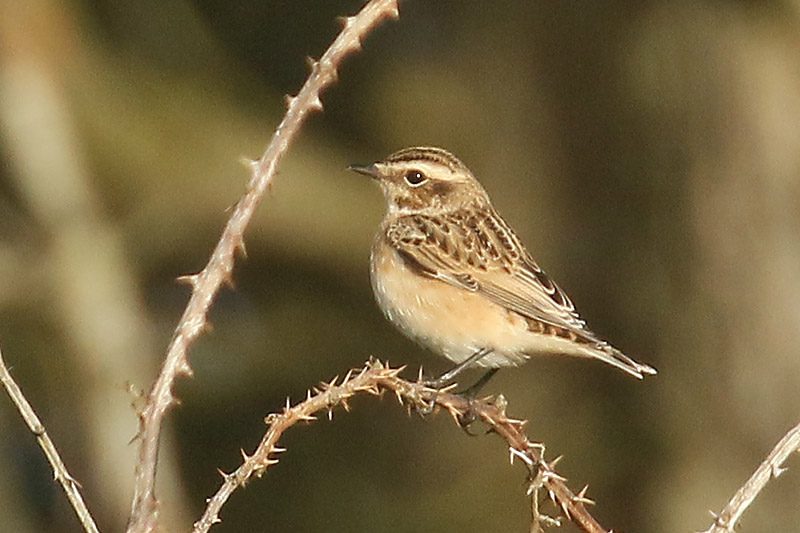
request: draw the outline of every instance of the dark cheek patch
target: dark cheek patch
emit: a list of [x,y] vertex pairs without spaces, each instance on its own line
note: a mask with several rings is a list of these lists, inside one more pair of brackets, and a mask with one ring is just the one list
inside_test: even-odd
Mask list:
[[443,196],[447,195],[451,192],[453,188],[452,184],[445,182],[438,181],[431,184],[431,188],[433,193],[438,196]]

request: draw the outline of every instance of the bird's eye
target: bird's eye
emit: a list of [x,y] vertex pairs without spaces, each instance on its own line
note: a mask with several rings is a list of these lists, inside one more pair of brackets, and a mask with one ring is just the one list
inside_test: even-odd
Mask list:
[[412,186],[418,186],[427,180],[427,177],[421,172],[414,170],[407,172],[404,176],[405,181]]

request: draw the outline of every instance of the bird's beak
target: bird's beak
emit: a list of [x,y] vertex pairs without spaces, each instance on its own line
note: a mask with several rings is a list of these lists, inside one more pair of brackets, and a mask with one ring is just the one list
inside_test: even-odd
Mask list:
[[376,164],[364,165],[358,165],[354,164],[348,166],[347,169],[354,172],[374,178],[379,178],[379,172]]

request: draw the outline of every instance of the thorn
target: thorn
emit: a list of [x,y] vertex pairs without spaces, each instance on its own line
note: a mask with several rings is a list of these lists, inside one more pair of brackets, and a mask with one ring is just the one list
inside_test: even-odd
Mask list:
[[[547,527],[561,527],[562,523],[561,519],[557,517],[552,517],[543,514],[539,516],[540,522]],[[613,531],[609,531],[608,533],[613,533]]]
[[388,7],[390,17],[396,20],[400,17],[398,4],[396,0]]
[[329,391],[331,388],[335,387],[337,382],[339,378],[338,374],[329,382],[321,382],[320,385],[321,389],[325,392]]
[[358,391],[362,391],[375,396],[382,396],[382,390],[375,384],[361,386],[356,389]]
[[176,282],[180,284],[185,284],[190,285],[194,287],[198,282],[199,278],[199,274],[188,274],[186,275],[182,275],[176,278]]
[[240,254],[243,258],[247,258],[247,252],[245,243],[243,238],[242,237],[236,245],[236,249]]
[[343,397],[340,402],[345,411],[349,413],[351,409],[350,408],[347,397]]
[[284,448],[275,446],[271,449],[270,453],[275,453],[277,454],[282,453],[286,451],[286,448]]
[[77,487],[81,489],[84,488],[79,481],[70,474],[67,471],[63,476],[58,475],[60,474],[55,474],[54,477],[55,480],[59,480],[60,477],[63,477],[64,481]]
[[544,477],[545,481],[554,480],[562,482],[566,482],[567,480],[568,479],[554,472],[550,471],[545,471],[543,474],[543,479]]
[[313,415],[309,415],[304,413],[302,413],[298,415],[299,420],[306,421],[306,422],[315,421],[317,420],[317,417]]
[[290,398],[288,395],[286,398],[284,410],[288,412],[291,408],[291,403]]
[[288,95],[290,94],[285,94],[284,97],[284,102],[287,108],[291,107],[296,99],[296,96]]
[[[446,408],[456,424],[462,426],[461,420],[460,419],[461,413],[453,406],[449,404],[444,406]],[[466,432],[469,434],[469,431]]]
[[363,50],[363,46],[360,39],[356,36],[351,42],[349,46],[349,48],[350,52],[357,53],[362,51]]
[[308,388],[307,393],[306,400],[304,401],[310,401],[312,396],[311,390],[309,389]]
[[315,94],[313,98],[309,103],[308,105],[311,110],[320,112],[324,110],[323,105],[320,99],[318,94]]
[[593,505],[596,503],[589,498],[588,499],[585,495],[588,488],[588,484],[586,484],[577,495],[573,496],[572,500],[587,505]]
[[312,73],[318,68],[319,62],[310,56],[306,56],[305,60],[308,67],[312,72]]
[[[231,273],[226,273],[222,278],[222,284],[235,292],[236,288],[235,282],[230,274]],[[238,247],[238,244],[235,246]]]
[[191,368],[185,358],[182,358],[179,365],[178,372],[188,377],[189,377],[193,376],[193,372]]
[[349,382],[352,376],[353,370],[354,369],[350,369],[346,374],[343,380],[342,384]]
[[563,502],[559,502],[563,513],[568,520],[572,520],[572,519],[567,503],[562,501]]
[[239,162],[251,171],[255,173],[258,169],[260,162],[258,159],[253,159],[243,156],[239,158]]
[[248,462],[251,458],[251,456],[248,456],[246,452],[242,449],[240,449],[240,453],[243,459],[243,462]]
[[562,460],[564,456],[563,455],[559,455],[559,456],[552,460],[549,464],[550,469],[552,469]]
[[528,455],[516,449],[517,448],[510,447],[509,449],[512,456],[512,465],[513,463],[513,456],[518,457],[529,466],[533,466],[534,463]]
[[788,468],[784,467],[779,466],[781,465],[773,465],[772,470],[772,476],[777,479],[778,477],[788,470]]
[[338,17],[338,20],[342,26],[343,29],[346,30],[350,28],[355,22],[356,18],[356,16],[345,16],[341,17]]
[[458,387],[458,383],[453,383],[449,385],[438,390],[439,393],[448,393],[452,391]]
[[333,417],[333,409],[331,408],[329,408],[327,412],[327,417],[329,421],[332,421]]

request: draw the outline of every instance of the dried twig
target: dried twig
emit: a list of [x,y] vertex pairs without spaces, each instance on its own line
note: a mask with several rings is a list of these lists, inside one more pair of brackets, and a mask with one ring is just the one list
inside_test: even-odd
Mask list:
[[718,515],[712,512],[715,519],[713,525],[702,533],[732,533],[740,517],[766,485],[770,479],[779,477],[786,469],[783,465],[791,454],[800,450],[800,424],[790,430],[777,444],[770,453],[744,485],[737,491],[722,511]]
[[14,380],[5,364],[1,350],[0,353],[0,380],[29,428],[36,438],[46,457],[50,463],[53,470],[55,479],[61,484],[85,531],[92,533],[97,533],[98,529],[80,493],[80,484],[69,473],[58,452],[40,420]]
[[259,160],[250,162],[252,174],[247,191],[236,206],[206,266],[200,273],[183,277],[192,287],[192,294],[171,341],[162,369],[148,397],[147,403],[140,414],[139,451],[135,479],[135,488],[128,533],[142,533],[152,531],[157,523],[157,502],[154,491],[161,424],[166,411],[174,402],[172,391],[173,384],[178,375],[191,375],[187,354],[188,348],[207,327],[207,314],[216,295],[224,283],[230,283],[235,251],[245,252],[243,234],[256,208],[270,185],[278,164],[307,117],[313,112],[322,110],[321,92],[336,81],[338,68],[345,56],[360,49],[362,40],[382,19],[399,17],[397,0],[370,0],[357,15],[345,18],[343,29],[319,61],[310,61],[311,73],[296,97],[287,97],[288,110],[274,134],[264,154]]
[[[305,400],[292,407],[288,399],[282,413],[269,415],[266,420],[269,427],[253,455],[242,452],[244,460],[241,466],[231,473],[221,473],[224,483],[210,500],[202,517],[194,526],[193,533],[206,533],[219,519],[220,510],[235,489],[244,485],[253,475],[260,476],[269,467],[279,462],[276,456],[285,450],[278,446],[278,441],[285,431],[299,422],[315,420],[319,411],[327,411],[329,418],[335,406],[340,405],[349,411],[348,399],[359,393],[379,395],[385,390],[393,391],[400,402],[423,412],[433,412],[439,409],[447,410],[460,425],[469,420],[480,420],[508,442],[511,462],[517,457],[527,466],[531,474],[531,496],[536,499],[536,488],[541,487],[547,490],[550,497],[566,517],[588,533],[607,533],[586,509],[585,504],[592,503],[585,496],[585,488],[575,495],[566,484],[564,479],[552,469],[557,461],[547,462],[544,458],[544,446],[529,441],[524,431],[526,422],[509,418],[506,414],[506,402],[502,396],[471,400],[463,396],[429,388],[420,382],[410,382],[398,376],[402,368],[394,369],[372,360],[360,371],[348,373],[339,385],[337,378],[308,394]],[[538,502],[532,506],[535,510],[531,530],[541,530],[540,523],[553,524],[556,520],[538,515]]]

